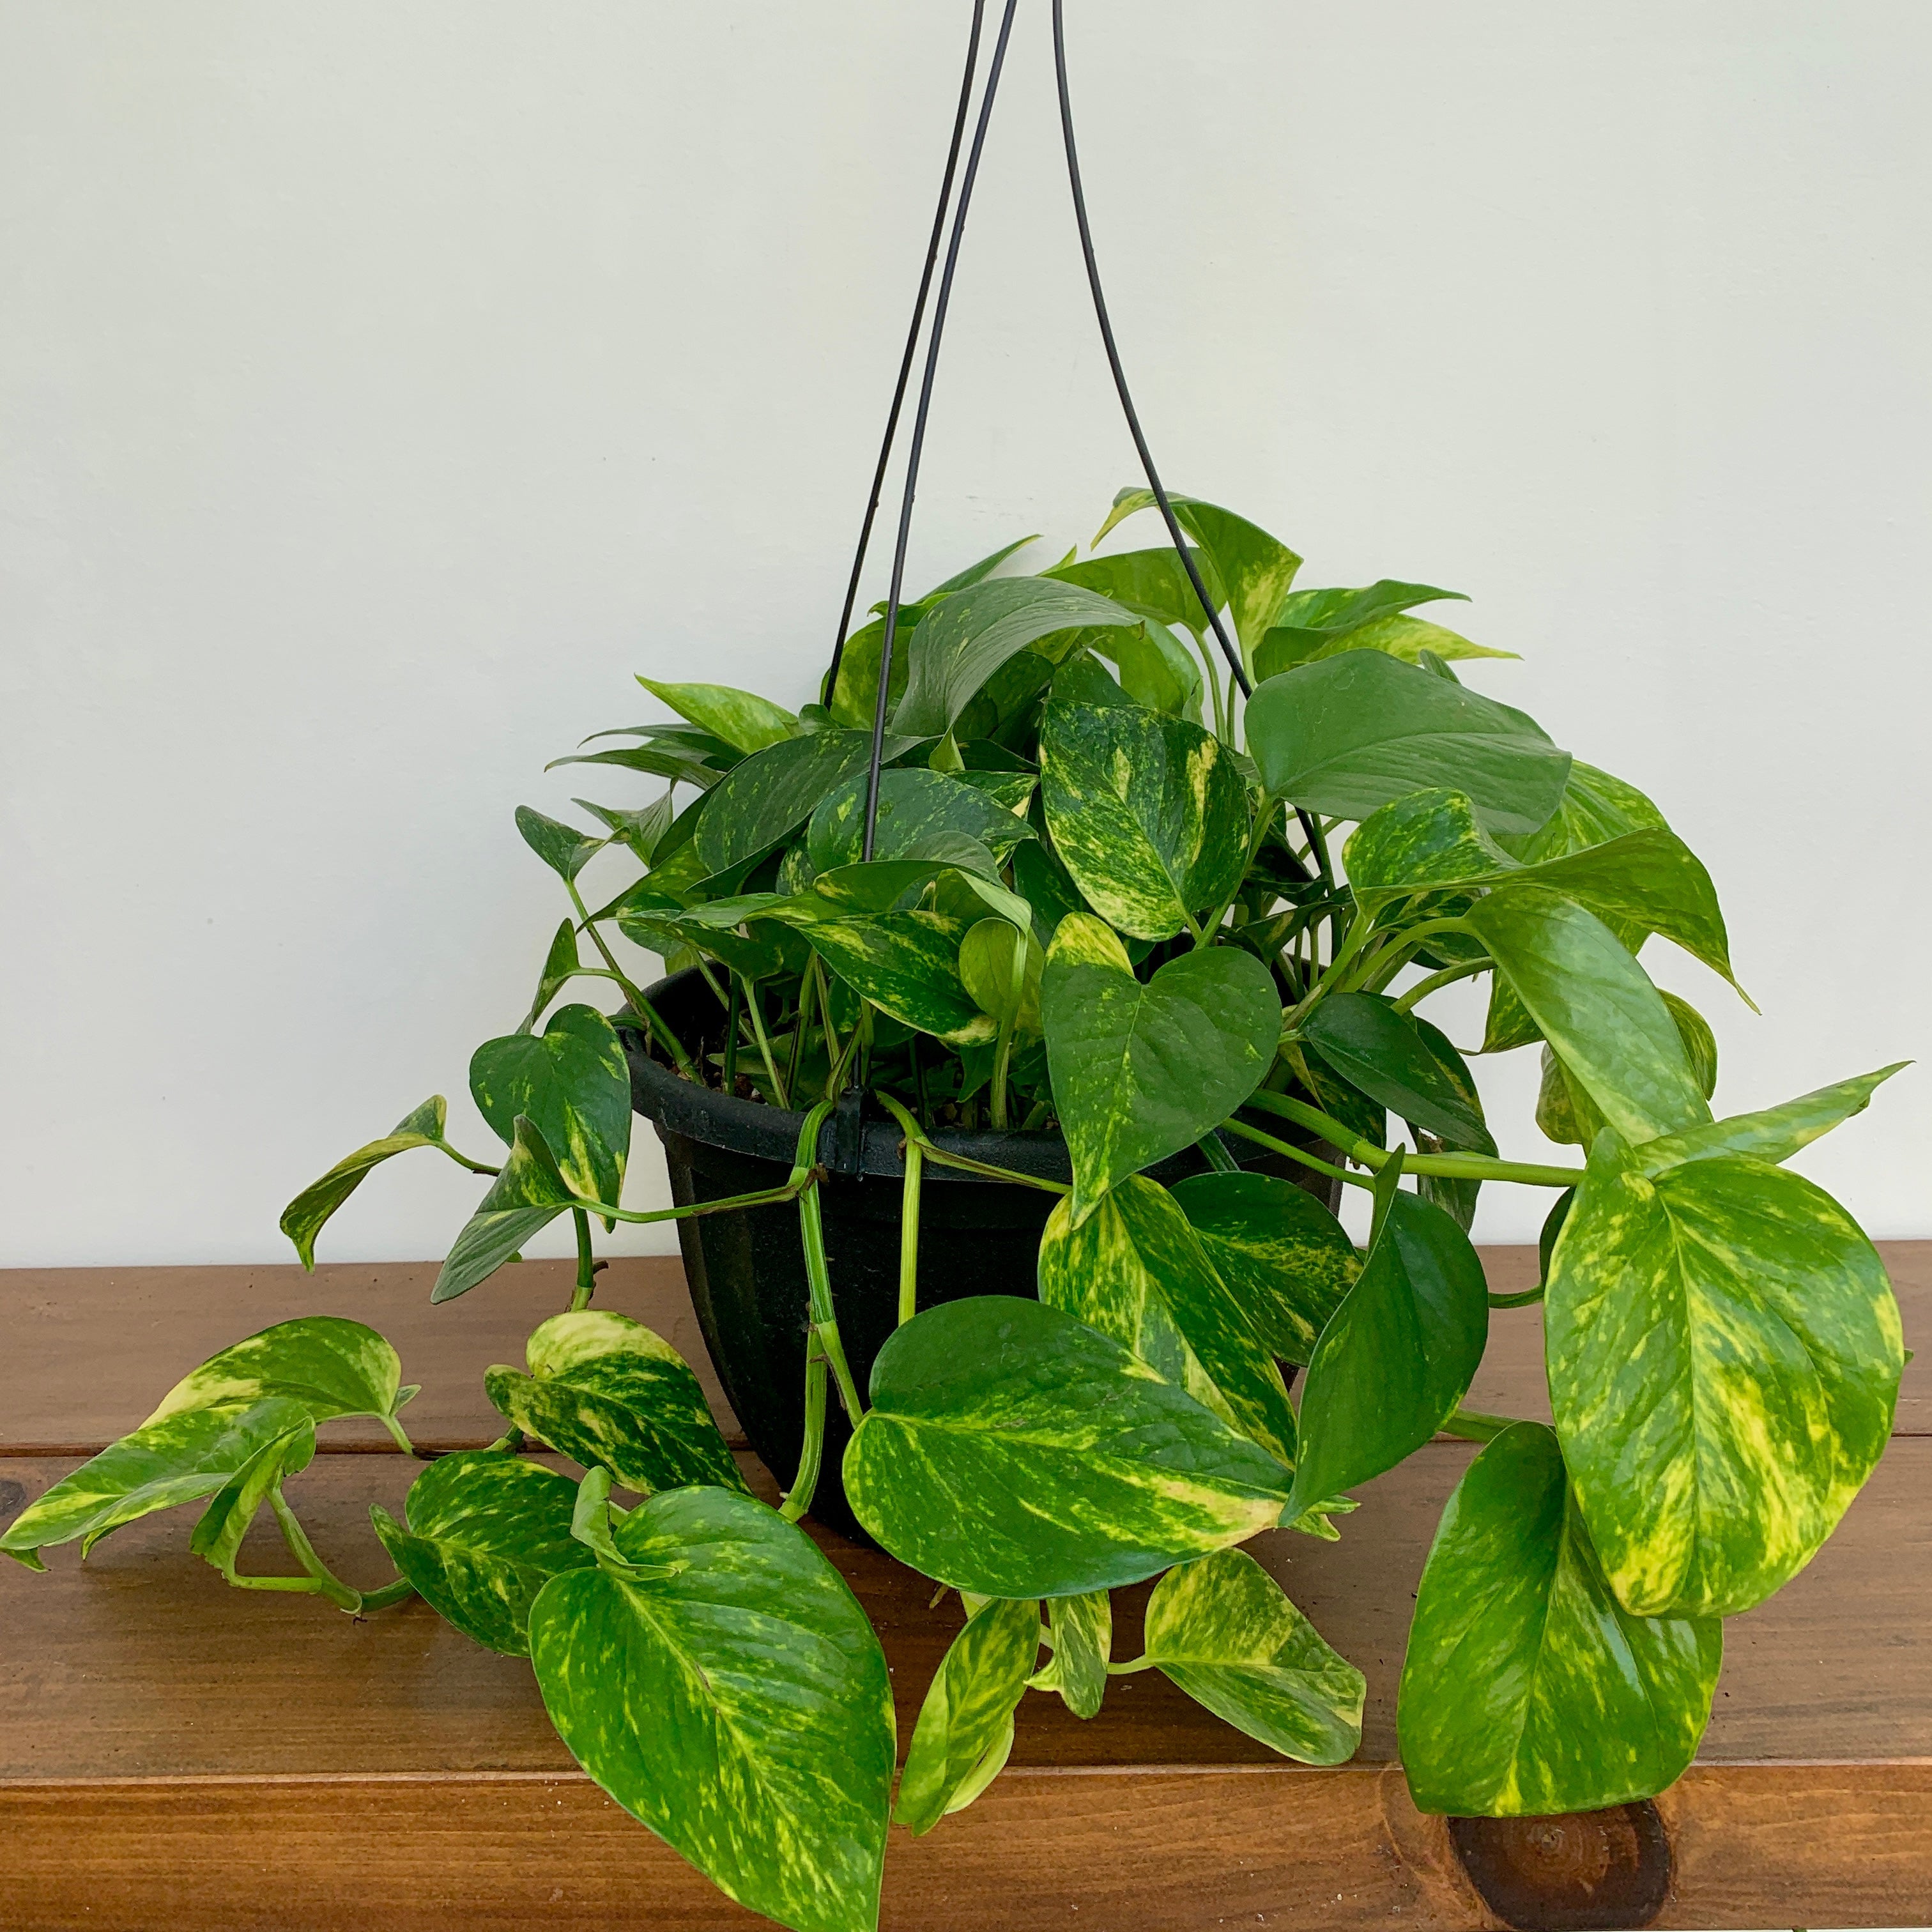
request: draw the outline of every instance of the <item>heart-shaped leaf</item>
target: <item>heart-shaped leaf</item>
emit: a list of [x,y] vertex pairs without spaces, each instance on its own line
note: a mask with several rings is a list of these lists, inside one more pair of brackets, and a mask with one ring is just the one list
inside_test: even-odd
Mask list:
[[1675,1022],[1656,988],[1614,933],[1588,909],[1540,887],[1512,885],[1488,894],[1463,916],[1546,1039],[1612,1126],[1625,1138],[1640,1142],[1710,1122],[1711,1113]]
[[1359,1744],[1366,1684],[1362,1673],[1333,1650],[1258,1562],[1244,1551],[1228,1548],[1176,1568],[1163,1577],[1148,1600],[1145,1622],[1145,1657],[1185,1692],[1228,1723],[1286,1756],[1314,1764],[1336,1765],[1352,1758]]
[[[1164,624],[1181,626],[1199,635],[1208,628],[1208,618],[1178,554],[1170,545],[1096,556],[1059,566],[1042,574],[1058,580],[1073,584],[1106,597],[1128,610]],[[1194,549],[1192,556],[1216,610],[1226,604],[1226,595],[1212,560],[1203,550]]]
[[1036,1662],[1040,1635],[1038,1604],[1035,1600],[1010,1601],[995,1598],[982,1605],[950,1646],[923,1702],[901,1777],[892,1820],[920,1836],[977,1796],[1004,1765],[1012,1742],[1015,1713]]
[[1047,706],[1041,724],[1042,801],[1056,851],[1091,906],[1118,928],[1145,939],[1163,939],[1181,932],[1195,914],[1222,904],[1238,886],[1246,851],[1248,817],[1244,782],[1224,746],[1198,725],[1136,708],[1054,702]]
[[1394,1466],[1436,1433],[1466,1394],[1486,1343],[1489,1310],[1486,1282],[1480,1260],[1464,1232],[1443,1209],[1399,1190],[1385,1196],[1382,1226],[1359,1276],[1324,1328],[1308,1365],[1300,1411],[1301,1454],[1287,1521]]
[[917,738],[940,736],[952,729],[974,698],[1007,660],[1046,636],[1077,628],[1120,626],[1138,628],[1142,619],[1105,597],[1073,585],[1036,577],[1022,576],[992,580],[948,597],[915,631],[907,647],[909,676],[904,694],[892,716],[893,731]]
[[586,1310],[554,1316],[532,1332],[526,1346],[530,1376],[500,1365],[485,1372],[485,1389],[495,1406],[519,1429],[586,1466],[604,1466],[622,1485],[644,1493],[699,1483],[742,1490],[743,1479],[715,1423],[697,1377],[675,1349],[645,1326],[615,1312]]
[[103,1535],[151,1513],[216,1494],[271,1445],[313,1426],[301,1403],[272,1396],[248,1406],[194,1408],[177,1412],[122,1438],[44,1492],[0,1534],[0,1550],[32,1569],[42,1569],[38,1550],[82,1538],[83,1558]]
[[[1606,1122],[1589,1095],[1546,1044],[1542,1050],[1539,1088],[1535,1114],[1538,1126],[1551,1140],[1588,1149]],[[1663,992],[1661,997],[1676,1027],[1696,1085],[1708,1102],[1714,1093],[1718,1076],[1716,1042],[1708,1023],[1689,1004],[1675,994]],[[1690,1130],[1697,1136],[1711,1132],[1711,1127]],[[1667,1137],[1657,1145],[1667,1146],[1672,1137]]]
[[676,1567],[676,1574],[644,1581],[591,1567],[554,1576],[538,1597],[528,1621],[531,1661],[551,1720],[572,1754],[605,1791],[737,1902],[800,1932],[874,1932],[896,1744],[892,1699],[885,1659],[865,1614],[832,1565],[801,1531],[748,1496],[699,1486],[654,1496],[614,1528],[621,1556],[641,1567]]
[[573,1190],[587,1198],[614,1205],[619,1202],[630,1139],[632,1111],[628,1064],[615,1030],[604,1015],[587,1006],[572,1004],[557,1011],[540,1038],[521,1033],[490,1040],[477,1049],[469,1070],[471,1094],[488,1124],[507,1144],[514,1141],[516,1118],[524,1116],[535,1125]]
[[1233,947],[1201,947],[1165,964],[1144,984],[1136,978],[1119,939],[1105,923],[1087,914],[1066,916],[1055,930],[1042,980],[1041,1004],[1053,1094],[1071,1155],[1077,1218],[1117,1181],[1189,1146],[1232,1113],[1262,1080],[1274,1060],[1282,1016],[1279,998],[1267,968],[1250,952]]
[[662,682],[639,676],[639,684],[684,718],[741,753],[751,754],[799,734],[800,727],[796,716],[757,694],[733,688],[709,684]]
[[1375,1100],[1453,1147],[1493,1155],[1496,1150],[1466,1073],[1461,1082],[1453,1078],[1418,1022],[1384,996],[1359,993],[1329,994],[1311,1010],[1302,1027],[1303,1035],[1331,1068]]
[[[1034,836],[1031,828],[993,792],[958,776],[915,766],[881,772],[874,859],[881,860],[904,857],[938,833],[960,832],[986,848],[996,860],[1004,859],[1015,845]],[[813,813],[808,830],[808,854],[813,868],[821,873],[861,860],[867,783],[862,772],[830,793]]]
[[1268,793],[1303,807],[1346,818],[1362,820],[1397,797],[1427,788],[1450,788],[1466,794],[1492,832],[1533,832],[1550,818],[1561,797],[1570,760],[1526,715],[1379,652],[1353,650],[1283,672],[1257,686],[1245,714],[1247,740]]
[[[1420,604],[1442,601],[1468,601],[1465,595],[1424,585],[1382,579],[1366,587],[1311,590],[1289,593],[1255,654],[1255,671],[1262,680],[1303,662],[1352,649],[1385,649],[1414,664],[1420,651],[1434,642],[1407,644],[1388,627],[1402,620],[1400,615]],[[1489,650],[1431,625],[1408,620],[1417,632],[1432,633],[1449,643],[1450,649],[1435,653],[1439,657],[1512,656],[1514,653]]]
[[1076,1226],[1068,1199],[1058,1203],[1041,1238],[1038,1264],[1040,1299],[1127,1346],[1162,1376],[1292,1468],[1295,1456],[1295,1420],[1279,1370],[1238,1300],[1222,1282],[1186,1216],[1163,1187],[1135,1174],[1119,1182]]
[[[1280,611],[1302,560],[1276,538],[1234,513],[1198,499],[1169,495],[1169,503],[1181,528],[1199,543],[1213,562],[1212,573],[1206,573],[1212,594],[1224,595],[1244,653],[1252,654]],[[1094,540],[1095,547],[1124,518],[1154,506],[1157,500],[1149,489],[1130,488],[1118,493],[1109,515]],[[1207,628],[1205,617],[1183,618],[1196,631]]]
[[861,1524],[891,1553],[934,1579],[976,1593],[1015,1598],[1096,1591],[1148,1577],[1173,1562],[1240,1540],[1277,1521],[1288,1482],[1277,1460],[1158,1376],[1124,1346],[1040,1303],[1000,1294],[941,1304],[896,1330],[877,1358],[872,1378],[872,1404],[844,1453],[844,1491]]
[[542,861],[567,881],[572,881],[608,841],[586,836],[574,827],[550,818],[527,806],[518,806],[514,814],[517,827],[526,843]]
[[1654,1796],[1687,1768],[1705,1727],[1723,1651],[1719,1621],[1637,1618],[1621,1607],[1609,1588],[1569,1484],[1556,1436],[1527,1420],[1504,1430],[1473,1462],[1445,1508],[1419,1588],[1400,1688],[1400,1752],[1415,1802],[1423,1810],[1477,1816],[1534,1816],[1599,1810]]
[[1844,1209],[1809,1180],[1745,1154],[1694,1160],[1650,1178],[1614,1132],[1600,1136],[1553,1253],[1545,1306],[1546,1352],[1552,1410],[1580,1502],[1611,1586],[1625,1607],[1642,1616],[1736,1615],[1761,1602],[1810,1561],[1875,1465],[1888,1436],[1904,1356],[1898,1310],[1880,1257]]
[[1105,1696],[1112,1643],[1111,1600],[1106,1591],[1053,1598],[1047,1601],[1052,1657],[1029,1681],[1030,1688],[1058,1693],[1073,1715],[1086,1720],[1097,1714]]
[[400,1390],[400,1365],[393,1346],[376,1331],[351,1318],[309,1316],[277,1324],[218,1352],[176,1384],[147,1419],[144,1428],[190,1411],[218,1406],[243,1407],[271,1396],[296,1401],[315,1421],[346,1415],[392,1416],[416,1390]]
[[477,1642],[504,1654],[526,1654],[530,1608],[551,1576],[594,1564],[592,1552],[571,1534],[578,1486],[566,1477],[537,1462],[494,1450],[446,1454],[428,1466],[410,1486],[402,1524],[377,1505],[370,1510],[374,1527],[398,1569],[446,1621]]
[[296,1197],[284,1210],[279,1224],[282,1232],[292,1241],[304,1268],[314,1270],[314,1243],[322,1226],[357,1188],[371,1168],[397,1154],[417,1148],[443,1145],[446,1110],[445,1097],[437,1094],[412,1112],[387,1136],[362,1147],[340,1161]]
[[448,1300],[476,1286],[520,1251],[528,1240],[578,1200],[565,1181],[541,1134],[526,1118],[514,1121],[512,1150],[500,1173],[448,1252],[431,1292],[434,1304]]
[[[692,841],[697,861],[706,876],[722,873],[765,854],[803,825],[823,799],[853,776],[866,770],[871,754],[870,732],[828,729],[784,740],[746,757],[706,795]],[[915,741],[889,738],[884,753],[888,758],[900,756]]]
[[1360,1271],[1361,1259],[1336,1216],[1307,1191],[1275,1174],[1216,1172],[1187,1177],[1171,1190],[1222,1280],[1234,1293],[1264,1345],[1280,1360],[1306,1364],[1323,1328]]
[[1042,1032],[1039,994],[1046,955],[1029,932],[1018,928],[1003,918],[978,920],[968,932],[959,949],[958,968],[962,981],[973,1001],[998,1023],[1035,1038]]

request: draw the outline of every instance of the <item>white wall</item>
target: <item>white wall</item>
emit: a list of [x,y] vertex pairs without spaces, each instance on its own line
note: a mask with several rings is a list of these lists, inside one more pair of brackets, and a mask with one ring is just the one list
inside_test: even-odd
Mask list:
[[[0,1263],[267,1259],[286,1256],[274,1219],[292,1190],[434,1090],[450,1093],[460,1138],[489,1146],[462,1093],[470,1049],[519,1018],[559,902],[510,824],[519,801],[562,811],[572,791],[641,802],[646,781],[542,772],[584,733],[652,715],[633,671],[742,682],[802,698],[826,649],[944,148],[967,5],[450,0],[0,0]],[[1652,791],[1718,878],[1757,1019],[1688,961],[1652,960],[1718,1026],[1732,1111],[1926,1049],[1924,546],[1932,498],[1932,271],[1927,248],[1932,15],[1916,0],[1628,0],[1616,8],[1398,0],[1335,6],[1072,0],[1070,27],[1095,225],[1141,406],[1172,484],[1242,508],[1305,551],[1310,584],[1404,575],[1471,592],[1467,629],[1525,656],[1471,680],[1534,712],[1562,742]],[[1084,540],[1132,466],[1085,304],[1052,120],[1045,0],[1026,0],[962,270],[923,488],[914,576],[927,580],[1027,529]],[[1804,1163],[1882,1234],[1932,1234],[1923,1171],[1932,1081],[1914,1072]],[[323,1239],[336,1259],[440,1252],[476,1184],[420,1156],[370,1181]],[[1509,1147],[1534,1154],[1527,1053],[1490,1070]],[[1526,1238],[1544,1203],[1497,1200],[1483,1232]],[[653,1149],[632,1196],[662,1186]]]

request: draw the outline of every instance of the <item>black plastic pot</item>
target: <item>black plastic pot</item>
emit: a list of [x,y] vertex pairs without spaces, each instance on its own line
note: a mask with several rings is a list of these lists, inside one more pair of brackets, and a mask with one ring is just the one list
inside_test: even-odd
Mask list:
[[[785,1202],[679,1221],[677,1226],[691,1293],[706,1346],[727,1395],[752,1444],[782,1488],[795,1476],[802,1438],[808,1290],[796,1204]],[[873,1360],[896,1324],[903,1172],[900,1128],[888,1117],[861,1117],[856,1091],[824,1124],[819,1141],[821,1206],[833,1300],[847,1358],[860,1390],[866,1388]],[[653,1121],[664,1146],[676,1204],[718,1199],[782,1184],[792,1166],[805,1116],[713,1090],[685,1079],[656,1055],[646,1035],[625,1031],[634,1109]],[[1057,1198],[1048,1192],[962,1174],[927,1162],[921,1193],[919,1306],[991,1292],[1034,1297],[1038,1239]],[[1064,1181],[1071,1178],[1065,1143],[1057,1132],[939,1131],[934,1142],[993,1165]],[[722,1042],[726,1016],[699,974],[688,970],[657,983],[647,997],[695,1057]],[[833,1394],[812,1516],[849,1536],[862,1536],[844,1500],[838,1472],[850,1428]],[[1331,1184],[1321,1176],[1237,1142],[1244,1166],[1288,1175],[1327,1200]],[[1149,1171],[1164,1184],[1203,1170],[1204,1159],[1191,1148]]]

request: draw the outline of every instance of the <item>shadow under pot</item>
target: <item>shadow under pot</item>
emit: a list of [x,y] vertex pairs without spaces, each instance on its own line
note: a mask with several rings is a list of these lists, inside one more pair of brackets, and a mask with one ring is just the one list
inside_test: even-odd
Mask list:
[[[796,1476],[802,1438],[809,1292],[796,1203],[785,1201],[676,1222],[691,1297],[713,1366],[750,1444],[784,1490]],[[854,1092],[826,1122],[820,1136],[820,1206],[834,1309],[849,1365],[860,1390],[897,1322],[903,1173],[901,1129]],[[634,1110],[652,1121],[664,1148],[674,1202],[680,1207],[782,1186],[790,1175],[805,1115],[703,1087],[678,1075],[641,1032],[624,1030]],[[1048,1192],[952,1172],[928,1161],[921,1190],[918,1307],[992,1292],[1035,1298],[1038,1241],[1057,1198]],[[988,1164],[1064,1182],[1071,1180],[1066,1146],[1057,1132],[934,1130],[934,1144]],[[646,996],[699,1064],[722,1043],[726,1015],[700,974],[688,970],[652,985]],[[850,1427],[834,1388],[828,1400],[824,1461],[809,1514],[818,1522],[867,1543],[845,1499],[839,1474]],[[1244,1168],[1283,1175],[1334,1207],[1334,1182],[1246,1143],[1228,1143]],[[1163,1185],[1206,1170],[1206,1160],[1191,1148],[1148,1170]],[[1281,1122],[1270,1127],[1333,1158],[1333,1150]]]

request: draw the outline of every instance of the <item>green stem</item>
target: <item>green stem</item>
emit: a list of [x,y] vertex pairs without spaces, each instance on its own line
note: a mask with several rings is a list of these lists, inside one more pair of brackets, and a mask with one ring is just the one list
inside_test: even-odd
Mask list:
[[1073,1190],[1070,1185],[985,1162],[946,1150],[922,1136],[920,1142],[926,1159],[960,1171],[1060,1195],[1070,1195]]
[[[1579,1184],[1584,1175],[1581,1168],[1508,1162],[1474,1154],[1406,1155],[1406,1172],[1439,1178],[1504,1180],[1524,1184],[1564,1188]],[[1243,1105],[1274,1113],[1314,1130],[1358,1165],[1378,1172],[1392,1158],[1389,1152],[1359,1137],[1343,1124],[1292,1097],[1263,1090],[1252,1094]]]
[[1136,1673],[1153,1667],[1154,1660],[1144,1654],[1137,1659],[1119,1662],[1109,1662],[1106,1667],[1107,1673],[1111,1676],[1122,1676]]
[[923,1163],[923,1154],[916,1142],[908,1139],[904,1155],[904,1177],[902,1192],[900,1272],[897,1319],[900,1326],[911,1320],[916,1311],[917,1267]]
[[1522,1418],[1499,1416],[1459,1407],[1442,1426],[1441,1432],[1461,1439],[1487,1443]]
[[440,1141],[435,1143],[446,1155],[458,1165],[473,1172],[494,1177],[500,1174],[500,1168],[472,1160],[444,1142]]
[[1197,1148],[1212,1170],[1220,1172],[1237,1172],[1240,1171],[1238,1164],[1215,1131],[1211,1130],[1196,1143]]
[[1492,1292],[1488,1296],[1489,1306],[1492,1309],[1507,1310],[1533,1305],[1544,1300],[1546,1286],[1540,1285],[1534,1288],[1514,1294],[1500,1294]]
[[762,1001],[755,983],[748,988],[750,996],[747,1003],[755,1036],[773,1094],[775,1103],[782,1108],[789,1110],[788,1089],[778,1073],[762,1016]]
[[413,1456],[416,1453],[413,1445],[398,1418],[392,1414],[385,1414],[380,1418],[399,1448],[404,1454]]
[[792,1046],[785,1078],[788,1091],[797,1084],[802,1063],[803,1052],[814,1004],[820,988],[822,970],[815,952],[808,960],[807,970],[801,980]]
[[374,1592],[361,1594],[360,1610],[363,1614],[386,1608],[415,1594],[415,1586],[406,1578],[399,1577],[393,1582]]
[[652,1210],[628,1210],[611,1204],[591,1201],[583,1202],[583,1212],[634,1225],[646,1225],[666,1220],[694,1218],[796,1198],[802,1190],[804,1183],[788,1182],[786,1185],[724,1198]]
[[1369,915],[1358,910],[1327,968],[1317,976],[1306,995],[1288,1016],[1286,1030],[1298,1029],[1324,997],[1330,991],[1340,990],[1346,968],[1370,938],[1373,928]]
[[680,1041],[639,988],[626,976],[590,916],[574,880],[566,880],[566,887],[579,918],[580,929],[588,932],[611,974],[624,992],[629,1003],[670,1054],[679,1070],[687,1078],[696,1079],[695,1070]]
[[1486,956],[1479,960],[1447,967],[1427,976],[1406,991],[1393,1002],[1395,1011],[1407,1013],[1422,1000],[1445,986],[1491,969],[1494,962]]
[[1427,920],[1396,932],[1366,959],[1359,962],[1350,974],[1348,990],[1378,990],[1410,962],[1413,953],[1433,934],[1451,931],[1460,932],[1468,930],[1461,918],[1448,917]]
[[486,1450],[512,1454],[520,1453],[525,1439],[520,1428],[513,1426],[504,1435],[486,1446]]
[[1331,1178],[1360,1188],[1372,1189],[1372,1183],[1308,1153],[1306,1150],[1268,1135],[1238,1120],[1231,1119],[1222,1124],[1221,1131],[1234,1134]]
[[1215,735],[1225,742],[1229,742],[1229,720],[1223,702],[1221,687],[1213,658],[1203,635],[1190,630],[1187,633],[1202,661],[1210,696]]
[[[1279,803],[1272,794],[1265,794],[1253,817],[1248,847],[1234,888],[1205,924],[1204,932],[1210,939],[1218,931],[1238,896],[1259,851]],[[1196,946],[1207,942],[1197,934]]]
[[818,1190],[817,1142],[824,1121],[836,1103],[826,1099],[815,1104],[806,1115],[799,1136],[790,1184],[798,1187],[801,1236],[807,1270],[812,1330],[838,1386],[842,1401],[855,1428],[864,1412],[844,1352],[832,1297]]
[[279,1483],[270,1488],[268,1498],[290,1548],[321,1594],[349,1615],[358,1614],[362,1606],[362,1594],[335,1577],[315,1551],[302,1526],[284,1497]]
[[721,1072],[722,1090],[728,1095],[735,1094],[739,1032],[743,1022],[742,982],[735,973],[730,976],[730,995]]
[[588,1307],[595,1291],[595,1264],[589,1217],[584,1209],[572,1208],[572,1212],[575,1234],[578,1261],[577,1279],[570,1306],[571,1312],[579,1312]]
[[1008,1073],[1012,1042],[1019,1006],[1024,994],[1025,973],[1028,957],[1028,935],[1016,931],[1012,934],[1012,962],[1005,1017],[1002,1019],[998,1038],[992,1084],[992,1126],[1004,1130],[1008,1126]]
[[821,1466],[826,1407],[827,1364],[818,1334],[815,1328],[807,1333],[804,1430],[798,1466],[792,1486],[785,1496],[779,1514],[794,1523],[807,1512],[813,1499]]

